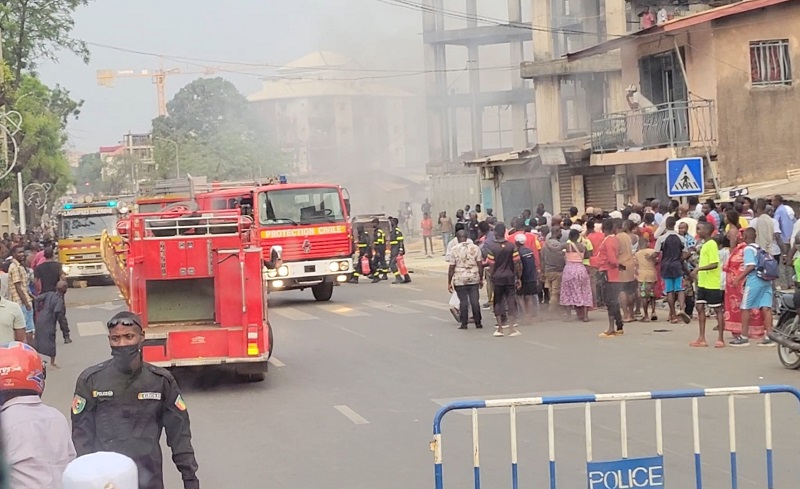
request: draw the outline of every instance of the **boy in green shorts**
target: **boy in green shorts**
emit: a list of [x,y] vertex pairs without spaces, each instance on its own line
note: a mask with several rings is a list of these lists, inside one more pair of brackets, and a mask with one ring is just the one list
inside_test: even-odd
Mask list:
[[718,336],[715,348],[724,348],[724,320],[722,307],[723,299],[721,288],[721,264],[719,258],[719,250],[716,240],[710,239],[714,228],[709,222],[699,222],[697,229],[698,235],[704,242],[700,251],[698,265],[691,273],[691,277],[697,281],[698,288],[696,296],[696,304],[698,312],[699,326],[699,337],[689,344],[693,347],[708,347],[705,337],[706,323],[705,311],[707,306],[716,312]]

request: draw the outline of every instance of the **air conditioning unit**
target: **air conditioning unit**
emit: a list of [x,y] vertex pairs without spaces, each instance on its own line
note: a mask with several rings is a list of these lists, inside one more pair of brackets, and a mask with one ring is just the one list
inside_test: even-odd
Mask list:
[[495,179],[495,171],[494,167],[488,166],[483,166],[485,167],[481,167],[481,178],[484,180],[491,180]]
[[629,185],[628,187],[629,180],[627,175],[613,175],[612,186],[614,193],[625,193],[629,191]]

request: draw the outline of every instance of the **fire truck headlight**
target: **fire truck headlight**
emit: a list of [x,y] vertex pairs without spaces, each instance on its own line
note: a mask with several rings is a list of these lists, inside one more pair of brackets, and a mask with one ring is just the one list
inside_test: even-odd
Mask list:
[[266,271],[267,275],[269,278],[273,278],[277,276],[277,271],[274,269],[267,269]]
[[336,262],[331,262],[329,265],[329,269],[332,273],[333,272],[339,271],[339,264]]
[[340,263],[339,261],[339,271],[347,271],[349,268],[349,262],[345,261],[341,261]]
[[285,277],[289,275],[289,270],[287,266],[285,265],[284,265],[278,268],[278,275],[282,277]]

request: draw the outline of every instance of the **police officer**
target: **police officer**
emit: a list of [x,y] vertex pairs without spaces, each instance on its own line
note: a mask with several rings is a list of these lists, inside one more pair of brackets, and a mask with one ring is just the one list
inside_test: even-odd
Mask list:
[[[369,233],[366,232],[363,225],[359,225],[357,228],[357,247],[359,254],[356,262],[354,265],[354,271],[353,276],[350,281],[350,283],[357,284],[362,273],[361,260],[365,255],[370,264],[370,269],[372,269],[371,259],[372,257],[372,250]],[[380,279],[373,275],[372,280],[373,283],[380,281]],[[372,273],[368,273],[367,277]]]
[[404,283],[410,283],[411,280],[408,274],[402,277],[397,264],[397,257],[402,254],[405,254],[404,241],[404,236],[399,226],[399,222],[397,218],[390,218],[391,227],[389,236],[390,242],[390,268],[395,277],[395,283],[399,284]]
[[374,256],[372,269],[373,271],[373,283],[383,280],[387,280],[388,267],[386,263],[386,233],[380,226],[379,218],[375,218],[371,221],[374,227],[374,240],[373,238]]
[[77,381],[72,406],[72,437],[78,456],[103,451],[120,453],[133,459],[137,463],[140,489],[164,489],[160,442],[162,429],[166,430],[167,442],[172,451],[172,458],[182,476],[184,489],[198,489],[197,464],[192,446],[188,411],[175,379],[167,370],[142,362],[142,347],[144,336],[140,318],[135,314],[125,311],[117,314],[107,322],[112,359],[83,370]]

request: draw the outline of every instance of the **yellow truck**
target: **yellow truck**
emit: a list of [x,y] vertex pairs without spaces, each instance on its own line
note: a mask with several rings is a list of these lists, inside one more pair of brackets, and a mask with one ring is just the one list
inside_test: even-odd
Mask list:
[[117,200],[90,201],[78,203],[65,203],[56,211],[58,243],[58,256],[68,280],[71,284],[75,280],[94,278],[110,278],[109,272],[103,261],[101,253],[101,236],[105,232],[114,239],[120,239],[117,235],[116,225],[120,215],[120,210],[126,207]]

